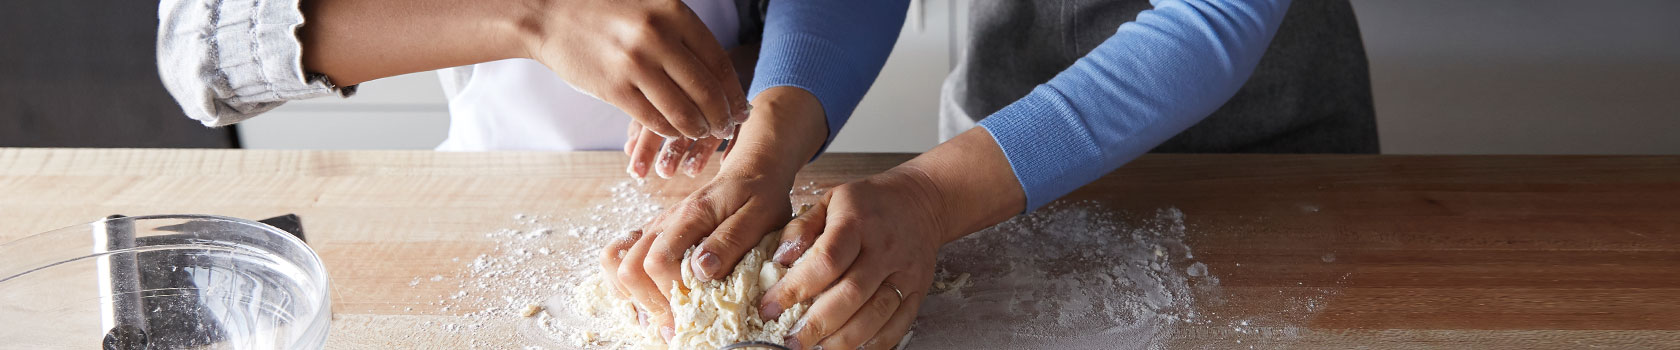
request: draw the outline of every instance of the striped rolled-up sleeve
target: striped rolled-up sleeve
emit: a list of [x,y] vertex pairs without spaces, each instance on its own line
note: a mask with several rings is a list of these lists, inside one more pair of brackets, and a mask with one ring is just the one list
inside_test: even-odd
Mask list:
[[159,6],[159,25],[157,39],[157,60],[161,77],[167,89],[189,116],[208,126],[230,125],[275,108],[287,101],[335,95],[348,96],[354,92],[354,87],[336,87],[323,75],[307,73],[302,66],[302,46],[295,32],[305,23],[298,0],[163,0]]

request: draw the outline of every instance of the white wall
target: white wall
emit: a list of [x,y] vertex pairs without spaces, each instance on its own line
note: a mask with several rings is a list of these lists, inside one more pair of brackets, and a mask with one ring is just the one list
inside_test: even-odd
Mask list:
[[[1680,153],[1680,87],[1680,6],[1680,2],[1660,0],[1591,1],[1587,0],[1353,0],[1369,54],[1382,143],[1385,153]],[[315,148],[320,149],[431,148],[444,138],[448,114],[434,73],[422,73],[367,83],[353,100],[322,99],[293,103],[242,125],[242,139],[249,148]],[[963,33],[966,0],[919,0],[898,43],[881,76],[830,150],[848,152],[921,152],[935,145],[939,88]]]

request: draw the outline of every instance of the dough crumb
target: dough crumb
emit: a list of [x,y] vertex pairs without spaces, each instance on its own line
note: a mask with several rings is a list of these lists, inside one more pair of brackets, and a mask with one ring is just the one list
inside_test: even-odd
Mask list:
[[593,332],[589,332],[585,331],[574,334],[570,338],[572,345],[579,347],[588,347],[597,344],[596,334]]
[[522,317],[531,317],[543,311],[544,307],[540,305],[536,304],[530,304],[525,307],[521,312]]
[[936,272],[930,292],[939,293],[944,293],[955,292],[965,287],[973,285],[970,273],[962,273],[958,274],[953,277],[950,272],[942,270]]

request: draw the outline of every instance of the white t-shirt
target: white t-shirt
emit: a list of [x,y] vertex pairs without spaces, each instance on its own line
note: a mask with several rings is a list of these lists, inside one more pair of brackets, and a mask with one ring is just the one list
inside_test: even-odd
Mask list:
[[[530,150],[566,151],[583,150],[620,150],[626,140],[630,117],[614,106],[575,89],[542,64],[530,59],[511,59],[438,70],[447,96],[451,119],[447,139],[436,148],[441,151]],[[684,0],[686,4],[697,14],[724,48],[729,49],[738,45],[739,22],[734,0]]]

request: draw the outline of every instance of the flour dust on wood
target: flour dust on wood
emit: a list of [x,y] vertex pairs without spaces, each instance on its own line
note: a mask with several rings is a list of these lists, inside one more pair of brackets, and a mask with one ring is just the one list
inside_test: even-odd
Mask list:
[[[936,278],[905,347],[909,349],[1160,349],[1187,338],[1218,348],[1272,348],[1286,346],[1300,325],[1322,308],[1330,292],[1281,291],[1264,314],[1220,314],[1209,311],[1228,301],[1220,287],[1218,266],[1195,260],[1183,211],[1169,208],[1147,213],[1119,212],[1091,202],[1059,203],[952,242],[941,250]],[[611,198],[562,217],[513,214],[511,227],[483,233],[498,242],[494,250],[476,257],[456,259],[463,270],[454,276],[413,276],[410,286],[453,282],[457,287],[431,304],[455,321],[420,325],[430,331],[450,332],[474,339],[472,347],[501,348],[511,336],[525,349],[665,349],[663,343],[639,324],[629,303],[611,296],[598,277],[600,249],[626,231],[636,229],[663,209],[638,183],[626,182],[610,187]],[[716,333],[682,339],[685,344],[708,347],[722,340],[771,339],[798,316],[769,321],[755,320],[756,312],[725,311],[717,306],[753,308],[764,283],[765,266],[756,258],[737,267],[736,275],[718,284],[737,286],[710,289],[719,293],[678,302],[713,304],[713,309],[695,308],[686,316],[692,330],[717,329]],[[810,183],[793,194],[798,201],[823,190]]]

